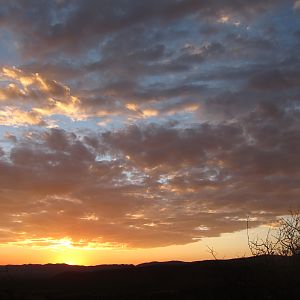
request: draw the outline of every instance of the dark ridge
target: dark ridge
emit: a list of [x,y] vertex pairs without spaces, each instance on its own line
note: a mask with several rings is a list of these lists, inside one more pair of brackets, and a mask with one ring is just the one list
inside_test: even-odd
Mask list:
[[164,262],[152,261],[154,262],[150,262],[142,263],[135,266],[138,267],[153,266],[170,265],[180,265],[185,264],[188,262],[178,261],[170,261]]
[[[103,265],[90,267],[61,265],[37,265],[15,266],[15,272],[23,269],[23,276],[16,276],[8,267],[8,271],[1,273],[7,276],[2,276],[0,280],[0,299],[99,299],[103,300],[122,299],[178,299],[182,300],[211,299],[234,300],[239,299],[298,299],[300,294],[300,257],[262,256],[227,260],[216,260],[188,262],[173,261],[167,262],[154,262],[137,265]],[[28,276],[37,269],[48,272],[48,276]]]
[[36,278],[49,278],[61,273],[68,272],[87,272],[106,269],[116,269],[132,267],[135,265],[116,264],[88,266],[84,266],[63,264],[25,264],[23,265],[12,265],[0,266],[0,281],[4,274],[8,274],[15,278],[24,278],[22,277],[29,278],[27,277]]

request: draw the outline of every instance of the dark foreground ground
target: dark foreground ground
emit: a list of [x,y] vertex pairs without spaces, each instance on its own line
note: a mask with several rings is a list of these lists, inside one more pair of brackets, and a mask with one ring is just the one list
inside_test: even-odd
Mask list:
[[101,299],[105,300],[112,299],[190,299],[247,299],[300,299],[300,257],[287,258],[279,257],[257,257],[228,260],[218,260],[187,263],[181,262],[152,263],[135,266],[131,265],[122,265],[87,267],[83,267],[63,265],[32,265],[0,267],[0,299]]

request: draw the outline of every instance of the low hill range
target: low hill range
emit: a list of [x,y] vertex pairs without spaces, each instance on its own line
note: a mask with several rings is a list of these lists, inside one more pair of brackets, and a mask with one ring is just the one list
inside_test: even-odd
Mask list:
[[110,265],[88,266],[76,266],[61,264],[6,266],[0,266],[0,299],[85,299],[173,299],[191,300],[206,299],[299,299],[300,292],[300,257],[261,256],[255,257],[226,260],[216,260],[189,262],[174,261],[164,262],[153,262],[136,265]]
[[25,264],[23,265],[10,265],[0,266],[0,279],[7,276],[15,278],[50,278],[58,274],[66,272],[88,272],[100,270],[115,269],[135,267],[133,265],[115,264],[111,264],[105,265],[107,264],[92,266],[71,265],[65,264]]

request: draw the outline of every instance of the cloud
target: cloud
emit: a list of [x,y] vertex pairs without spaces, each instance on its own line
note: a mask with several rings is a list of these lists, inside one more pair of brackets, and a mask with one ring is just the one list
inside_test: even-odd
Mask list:
[[258,74],[257,74],[250,79],[250,86],[260,90],[270,90],[272,91],[277,90],[290,89],[288,88],[298,87],[300,82],[300,73],[296,71],[284,72],[274,69],[276,70],[272,70]]
[[15,107],[11,107],[8,106],[4,107],[0,112],[0,124],[6,126],[20,126],[29,125],[44,126],[48,125],[46,121],[44,121],[43,116],[39,113],[35,111],[22,111]]
[[250,16],[267,10],[281,1],[229,1],[203,1],[187,0],[176,2],[168,0],[163,2],[155,0],[154,2],[141,4],[140,1],[133,1],[129,2],[120,0],[112,1],[79,1],[59,2],[39,3],[35,1],[29,1],[26,5],[19,1],[7,4],[2,10],[2,24],[14,32],[18,38],[21,49],[28,55],[37,55],[50,53],[59,49],[64,52],[75,53],[96,44],[99,40],[107,35],[144,23],[159,22],[167,23],[188,16],[199,15],[202,17],[218,17],[224,13]]
[[245,227],[245,216],[249,214],[257,219],[254,225],[265,223],[286,212],[287,202],[290,207],[299,206],[299,156],[300,146],[299,117],[297,111],[288,111],[261,105],[253,112],[236,122],[206,123],[184,128],[179,127],[175,124],[132,126],[119,130],[82,136],[59,129],[47,130],[18,140],[10,151],[8,158],[1,158],[1,221],[12,233],[4,242],[49,238],[57,240],[67,237],[75,244],[81,240],[99,247],[105,242],[114,247],[149,247],[188,243],[206,236],[216,236],[222,233],[239,230]]
[[297,9],[295,10],[300,9],[300,1],[298,0],[294,2],[294,9]]
[[3,108],[1,115],[1,124],[4,125],[41,125],[45,126],[49,123],[44,118],[57,114],[62,114],[74,119],[78,119],[82,118],[79,109],[80,100],[71,94],[70,89],[66,86],[61,84],[54,80],[49,80],[43,77],[39,74],[26,73],[19,69],[14,67],[12,68],[4,67],[2,68],[1,79],[4,84],[3,84],[0,90],[0,94],[1,104]]
[[[285,8],[287,4],[280,1],[212,1],[203,1],[185,0],[178,3],[173,1],[155,2],[141,5],[139,1],[133,1],[129,4],[125,1],[92,1],[50,2],[46,5],[30,1],[24,15],[23,3],[7,4],[3,10],[2,25],[13,33],[18,45],[17,53],[28,55],[21,57],[23,75],[18,75],[20,80],[33,80],[32,75],[38,72],[43,79],[61,86],[52,86],[51,92],[61,93],[57,102],[46,103],[46,107],[39,107],[34,112],[44,115],[64,113],[74,119],[104,118],[95,122],[103,125],[106,120],[120,115],[129,120],[137,120],[147,117],[170,117],[178,105],[185,102],[204,107],[203,111],[209,111],[207,104],[210,99],[218,99],[224,95],[225,91],[229,94],[242,94],[242,79],[251,81],[250,86],[255,89],[255,77],[259,74],[267,74],[275,62],[273,57],[279,56],[284,59],[291,54],[291,49],[285,50],[275,41],[282,39],[279,32],[270,29],[271,23],[264,13],[268,11],[276,12],[278,5]],[[22,91],[17,86],[11,85],[1,90],[0,97],[22,98]],[[125,106],[131,103],[137,105],[141,111],[148,111],[144,115],[137,111],[128,111]],[[224,16],[241,23],[238,27],[230,22],[222,24],[217,21]],[[206,26],[216,28],[211,35],[200,34]],[[258,30],[249,30],[255,27],[253,20],[263,23]],[[229,78],[226,66],[234,70]],[[293,72],[278,69],[283,75]],[[253,74],[254,63],[259,67]],[[212,72],[215,79],[208,78]],[[71,54],[77,59],[68,59]],[[31,92],[32,99],[37,96]],[[39,84],[35,78],[34,85]]]
[[[266,224],[292,207],[299,208],[299,127],[299,23],[292,9],[294,2],[278,1],[198,1],[194,0],[170,1],[105,1],[26,1],[6,1],[0,8],[2,30],[0,34],[12,34],[17,67],[5,66],[1,68],[0,95],[0,125],[8,126],[1,134],[0,169],[0,239],[2,244],[23,245],[54,248],[59,246],[92,248],[111,247],[149,247],[183,244],[245,228],[245,216],[250,215],[256,220],[253,225]],[[0,54],[7,49],[1,44]]]

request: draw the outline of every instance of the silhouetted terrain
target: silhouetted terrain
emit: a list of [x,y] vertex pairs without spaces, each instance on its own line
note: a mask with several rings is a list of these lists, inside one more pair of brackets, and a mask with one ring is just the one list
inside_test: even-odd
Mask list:
[[293,257],[264,256],[258,257],[224,260],[204,261],[188,263],[183,262],[147,263],[139,265],[106,265],[89,267],[65,265],[61,264],[12,266],[0,267],[0,299],[132,299],[242,299],[299,299],[300,293],[300,257]]

